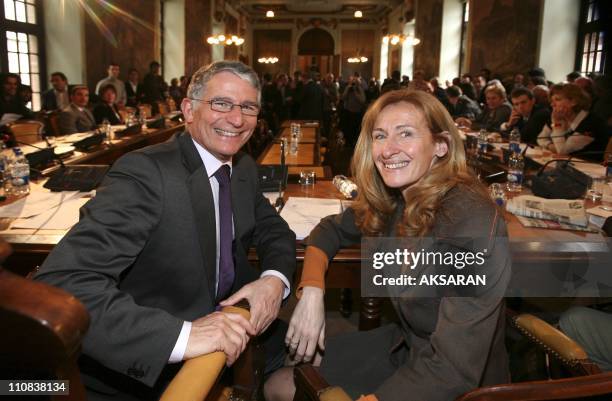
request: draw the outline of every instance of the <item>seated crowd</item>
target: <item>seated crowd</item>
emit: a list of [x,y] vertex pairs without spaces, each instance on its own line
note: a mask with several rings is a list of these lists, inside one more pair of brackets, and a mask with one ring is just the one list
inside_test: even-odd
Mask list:
[[6,131],[6,125],[18,120],[38,119],[44,121],[51,115],[57,115],[58,122],[55,134],[61,135],[92,130],[107,120],[114,125],[125,124],[125,115],[130,113],[138,114],[140,105],[150,105],[154,115],[164,111],[158,107],[159,103],[166,103],[171,112],[182,100],[189,82],[183,76],[179,87],[177,79],[173,79],[173,87],[168,87],[160,74],[161,66],[154,60],[149,67],[149,71],[141,81],[138,69],[130,68],[126,82],[120,79],[120,67],[115,63],[109,63],[108,75],[97,83],[93,93],[86,85],[70,85],[65,74],[58,71],[50,75],[51,88],[41,94],[41,112],[34,112],[29,108],[32,98],[31,87],[22,84],[20,75],[11,73],[3,74],[0,80],[0,131]]

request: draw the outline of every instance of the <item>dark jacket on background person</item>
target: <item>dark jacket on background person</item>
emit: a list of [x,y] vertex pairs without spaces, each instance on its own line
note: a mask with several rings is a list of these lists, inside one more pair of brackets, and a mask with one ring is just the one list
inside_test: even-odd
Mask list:
[[454,105],[450,102],[446,105],[449,112],[454,119],[459,117],[463,117],[467,118],[471,120],[475,120],[479,116],[481,112],[479,105],[475,101],[471,99],[467,96],[462,94],[460,95],[456,104]]

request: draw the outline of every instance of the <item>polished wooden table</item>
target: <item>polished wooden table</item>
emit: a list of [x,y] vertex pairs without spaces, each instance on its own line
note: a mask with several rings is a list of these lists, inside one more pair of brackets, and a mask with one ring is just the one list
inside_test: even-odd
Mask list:
[[[299,143],[297,153],[292,155],[291,152],[286,152],[285,157],[285,163],[289,166],[316,166],[320,165],[320,156],[318,150],[318,145],[314,143]],[[264,165],[276,165],[280,164],[280,143],[271,143],[264,151],[257,161],[257,164]]]
[[[319,130],[314,127],[302,127],[301,130],[302,135],[299,139],[299,143],[319,143]],[[286,138],[289,144],[291,137],[291,130],[288,126],[282,129],[278,139],[275,139],[276,142],[280,141],[280,138]]]

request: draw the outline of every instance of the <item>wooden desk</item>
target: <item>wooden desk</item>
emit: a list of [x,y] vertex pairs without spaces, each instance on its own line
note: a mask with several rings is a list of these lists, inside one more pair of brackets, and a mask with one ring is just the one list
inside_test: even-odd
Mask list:
[[[288,166],[316,166],[320,165],[320,159],[318,149],[318,144],[314,143],[299,143],[297,154],[293,155],[288,151],[285,156],[285,161]],[[280,143],[271,143],[264,151],[257,161],[257,164],[266,165],[271,165],[280,164]]]
[[319,121],[313,120],[286,120],[282,122],[281,127],[281,128],[285,128],[290,127],[291,123],[299,123],[302,127],[302,128],[306,127],[310,127],[319,128],[320,126]]
[[[301,129],[302,135],[299,140],[299,143],[318,143],[319,141],[318,129],[314,127],[302,127]],[[280,138],[286,138],[289,143],[291,139],[291,132],[290,128],[286,127],[281,130],[281,133],[278,139],[275,139],[275,141],[280,141]]]
[[[184,130],[185,124],[177,124],[166,128],[156,129],[148,129],[141,133],[124,137],[120,139],[112,140],[110,144],[103,144],[89,151],[85,152],[75,151],[73,155],[63,161],[66,165],[82,164],[110,165],[122,155],[131,151],[147,146],[163,142],[167,140],[176,133]],[[52,174],[61,167],[57,164],[42,171],[43,175],[48,176]],[[59,138],[56,146],[61,144],[61,138]]]

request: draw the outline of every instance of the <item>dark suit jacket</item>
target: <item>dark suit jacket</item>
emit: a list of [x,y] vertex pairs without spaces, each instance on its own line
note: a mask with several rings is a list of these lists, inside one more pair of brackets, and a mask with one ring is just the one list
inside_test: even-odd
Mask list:
[[95,118],[96,124],[101,124],[106,118],[110,123],[112,125],[117,125],[122,123],[117,109],[115,105],[111,106],[105,103],[99,103],[93,110],[93,114]]
[[135,93],[129,81],[125,81],[125,87],[126,95],[127,99],[126,106],[134,107],[144,98],[143,88],[142,84],[138,83],[136,91]]
[[529,117],[526,121],[522,119],[515,125],[519,130],[521,134],[521,141],[532,144],[537,144],[537,138],[545,125],[550,119],[550,110],[546,107],[535,105]]
[[320,85],[312,79],[304,85],[302,95],[298,117],[305,120],[317,120],[321,121],[323,117],[323,102],[324,94]]
[[[432,401],[447,401],[479,386],[506,383],[509,379],[508,362],[504,342],[504,309],[503,296],[510,278],[511,263],[506,238],[506,229],[502,216],[490,201],[482,199],[465,189],[453,188],[445,197],[436,213],[436,222],[429,237],[434,238],[434,246],[425,250],[438,252],[488,249],[486,260],[480,269],[487,274],[487,282],[492,284],[476,297],[421,297],[403,293],[401,297],[390,291],[392,303],[399,318],[399,325],[387,341],[377,341],[371,349],[386,343],[389,348],[381,354],[393,361],[395,372],[382,383],[372,383],[372,390],[380,401],[395,401],[406,400],[407,395],[414,395],[414,399]],[[331,258],[339,248],[361,242],[361,234],[356,226],[354,210],[349,208],[345,213],[324,218],[308,237],[308,244],[320,248]],[[400,203],[386,236],[393,237],[395,223],[402,214],[404,206]],[[433,265],[426,268],[428,273],[449,274],[445,266]],[[355,350],[348,341],[343,345],[347,352],[368,352],[370,348]],[[402,347],[409,349],[399,361],[392,355]],[[351,366],[332,366],[329,371],[345,370],[350,374]],[[471,244],[464,239],[478,239],[479,244]],[[411,287],[401,287],[401,291],[411,291]],[[397,338],[400,342],[392,343]]]
[[[83,351],[88,363],[81,365],[81,371],[96,379],[98,389],[106,387],[105,391],[135,394],[141,399],[154,399],[157,388],[151,393],[150,387],[160,385],[174,365],[166,365],[184,321],[192,321],[214,311],[215,281],[216,225],[212,193],[207,172],[189,134],[181,132],[167,142],[126,154],[115,163],[94,198],[81,209],[81,219],[54,249],[35,278],[69,291],[85,304],[91,316],[91,325],[83,343]],[[233,291],[258,278],[260,273],[248,263],[247,254],[250,247],[256,248],[263,269],[276,269],[291,280],[295,266],[295,235],[262,194],[259,188],[256,165],[250,156],[241,153],[234,156],[231,181],[235,238],[234,253],[236,276]]]
[[93,114],[86,108],[81,111],[73,104],[69,104],[71,105],[62,110],[59,116],[59,130],[61,134],[70,134],[78,132],[83,132],[92,130],[96,128],[96,123]]
[[57,101],[54,90],[50,89],[42,94],[42,109],[45,110],[54,110],[58,109],[57,102]]

